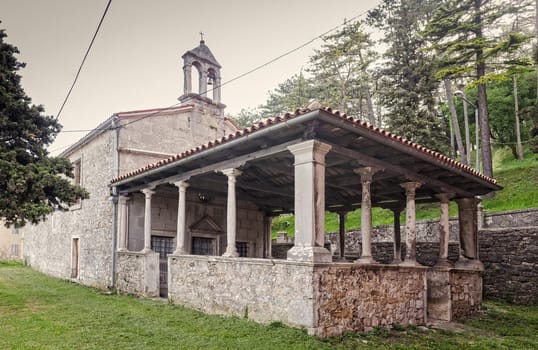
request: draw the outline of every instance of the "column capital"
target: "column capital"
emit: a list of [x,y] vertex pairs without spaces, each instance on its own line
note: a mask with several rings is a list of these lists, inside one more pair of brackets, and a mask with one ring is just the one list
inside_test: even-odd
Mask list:
[[172,182],[170,183],[177,187],[180,191],[182,190],[186,190],[190,185],[189,183],[183,180],[182,181]]
[[422,183],[418,182],[404,182],[406,183],[402,183],[399,185],[408,191],[416,192],[414,191],[420,187],[421,187]]
[[150,188],[146,188],[141,190],[141,191],[146,197],[147,198],[151,198],[152,195],[156,193],[155,188],[156,187],[152,187]]
[[120,205],[125,205],[130,199],[130,197],[126,195],[120,195],[119,194],[118,199]]
[[365,166],[367,167],[364,167],[353,169],[354,173],[359,174],[361,179],[361,182],[367,182],[367,181],[371,182],[372,180],[373,175],[382,169],[377,168],[369,166]]
[[243,172],[238,169],[234,168],[227,168],[229,169],[224,169],[220,171],[222,174],[226,175],[229,179],[234,178],[235,178],[241,175],[242,173]]
[[460,208],[465,210],[466,209],[470,209],[475,210],[479,203],[481,203],[481,199],[480,198],[472,197],[468,197],[466,198],[459,198],[455,200]]
[[[318,156],[325,156],[329,151],[333,147],[329,145],[317,140],[308,140],[286,147],[294,156],[307,156],[311,154],[314,154]],[[311,161],[316,160],[315,155],[309,158]],[[304,159],[305,162],[308,159]]]
[[448,203],[451,199],[455,197],[455,194],[453,193],[439,193],[434,195],[436,196],[435,197],[439,199],[441,203]]

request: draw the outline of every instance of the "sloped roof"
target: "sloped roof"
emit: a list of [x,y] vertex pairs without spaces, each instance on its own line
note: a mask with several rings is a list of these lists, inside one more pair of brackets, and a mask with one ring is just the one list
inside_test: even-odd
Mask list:
[[205,45],[205,41],[201,40],[199,46],[186,52],[182,57],[183,58],[189,54],[201,60],[205,61],[214,65],[218,67],[219,68],[221,68],[221,66],[216,59],[212,53],[207,45]]
[[135,192],[148,187],[163,186],[162,190],[174,190],[171,184],[178,181],[189,181],[190,190],[215,196],[226,196],[226,177],[218,172],[228,168],[239,168],[243,174],[238,177],[236,186],[239,198],[255,203],[264,210],[273,212],[294,211],[294,157],[287,147],[305,140],[313,139],[332,146],[325,159],[326,209],[333,211],[348,211],[360,207],[361,184],[357,169],[366,166],[371,166],[377,169],[372,182],[372,205],[386,208],[398,206],[405,202],[405,191],[400,184],[414,180],[423,184],[417,191],[417,202],[434,202],[438,193],[452,193],[457,198],[468,198],[502,189],[493,178],[482,175],[470,167],[389,132],[348,116],[328,107],[310,109],[306,108],[265,120],[245,129],[122,175],[112,180],[111,186],[115,186],[120,193]]

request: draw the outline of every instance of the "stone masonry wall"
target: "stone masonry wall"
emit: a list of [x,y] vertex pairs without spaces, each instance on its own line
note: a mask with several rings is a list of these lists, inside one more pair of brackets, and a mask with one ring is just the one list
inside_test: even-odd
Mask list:
[[112,132],[104,132],[82,148],[75,151],[68,157],[72,161],[81,160],[81,185],[89,191],[91,197],[74,206],[67,212],[56,212],[48,216],[45,221],[37,225],[28,225],[21,230],[24,235],[24,258],[26,262],[36,269],[46,274],[65,279],[72,279],[72,268],[74,264],[72,255],[73,239],[79,238],[79,272],[76,281],[84,284],[101,288],[105,288],[111,284],[111,277],[113,249],[112,245],[113,219],[113,204],[110,198],[110,190],[107,185],[113,176],[112,163]]
[[330,266],[316,268],[316,277],[319,281],[318,299],[319,305],[319,321],[316,334],[323,337],[330,336],[337,336],[349,331],[356,332],[363,332],[377,326],[390,326],[394,324],[411,325],[420,325],[425,323],[426,289],[425,268],[419,268],[375,265],[365,266],[353,264],[339,264]]
[[480,272],[474,271],[469,271],[457,269],[450,269],[451,306],[452,319],[462,319],[474,315],[479,311],[482,300],[482,277]]
[[481,231],[479,236],[480,258],[486,267],[483,278],[485,298],[500,299],[522,304],[538,304],[538,226],[517,228],[491,229]]
[[[130,150],[142,150],[160,153],[176,154],[224,136],[233,131],[230,125],[226,122],[218,109],[214,106],[192,101],[194,107],[178,111],[164,111],[152,117],[142,119],[131,126],[127,126],[120,131],[119,147],[125,151]],[[122,157],[120,161],[120,174],[139,168],[153,162],[168,157],[139,153],[132,153],[127,157]],[[134,119],[125,117],[121,124],[126,124]]]
[[484,222],[484,229],[489,228],[502,228],[519,227],[538,226],[538,208],[531,208],[527,209],[501,212],[489,214],[485,215]]
[[212,256],[179,256],[169,255],[169,298],[172,302],[194,308],[210,314],[221,314],[242,317],[246,316],[255,321],[265,323],[273,321],[280,321],[287,324],[312,329],[316,321],[314,309],[313,264],[263,259],[256,259],[244,258],[234,259]]
[[[421,242],[417,242],[417,261],[426,266],[433,266],[437,262],[439,251],[439,243]],[[377,262],[388,264],[393,261],[393,242],[376,242],[372,244],[372,255]],[[293,243],[272,243],[272,256],[276,259],[286,259],[286,252],[293,247]],[[452,242],[449,245],[449,260],[454,262],[458,259],[459,253],[459,244]],[[359,258],[361,246],[359,242],[359,251],[353,252],[346,252],[345,258],[351,261]],[[402,259],[404,258],[406,249],[405,245],[402,245]]]
[[117,252],[117,276],[116,287],[119,293],[133,295],[144,295],[144,254],[132,252]]
[[[530,226],[538,226],[538,208],[531,208],[530,209],[502,212],[489,214],[485,214],[483,222],[484,229],[491,228],[523,227]],[[416,226],[417,242],[430,242],[437,243],[439,240],[439,220],[425,220],[417,222]],[[382,225],[373,228],[372,237],[372,242],[393,242],[393,225]],[[346,251],[355,252],[360,252],[361,233],[360,229],[347,231],[345,235],[346,243]],[[457,217],[449,220],[450,235],[449,233],[449,241],[454,242],[459,242],[459,226]],[[327,233],[327,240],[338,248],[339,233],[335,232]],[[401,241],[405,243],[405,225],[401,225]]]

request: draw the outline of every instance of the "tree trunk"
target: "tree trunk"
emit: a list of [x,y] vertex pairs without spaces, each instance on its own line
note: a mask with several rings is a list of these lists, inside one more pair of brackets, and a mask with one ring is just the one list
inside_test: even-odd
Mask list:
[[513,78],[514,90],[515,118],[516,126],[517,153],[519,161],[520,160],[524,160],[524,156],[523,151],[521,140],[520,124],[519,117],[518,94],[518,89],[517,78],[514,74]]
[[[486,85],[482,83],[477,86],[478,100],[478,108],[481,140],[482,146],[481,150],[482,152],[483,174],[489,177],[493,177],[492,162],[492,157],[490,137],[489,117],[488,115],[487,100]],[[481,13],[481,0],[475,0],[475,15],[474,22],[476,25],[476,38],[479,40],[483,40]],[[477,82],[485,75],[485,60],[483,56],[483,50],[480,48],[476,50],[476,64]]]
[[449,80],[445,79],[444,81],[448,105],[449,105],[449,109],[451,114],[453,127],[456,140],[457,147],[460,154],[460,159],[463,164],[467,164],[466,154],[465,149],[463,145],[459,123],[453,99],[451,88],[451,84]]

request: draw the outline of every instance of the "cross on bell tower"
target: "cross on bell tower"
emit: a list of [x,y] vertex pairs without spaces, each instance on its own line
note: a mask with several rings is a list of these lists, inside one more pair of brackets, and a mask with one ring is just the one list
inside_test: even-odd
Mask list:
[[[178,99],[183,102],[194,98],[215,104],[223,109],[225,107],[221,102],[221,78],[220,71],[221,67],[208,47],[205,43],[204,38],[204,33],[200,30],[200,46],[188,51],[182,56],[183,60],[184,86],[184,94]],[[192,66],[198,71],[198,92],[193,91],[193,84],[191,76]]]

